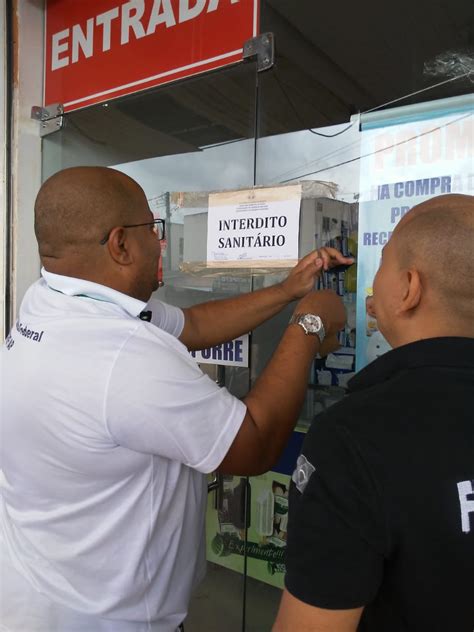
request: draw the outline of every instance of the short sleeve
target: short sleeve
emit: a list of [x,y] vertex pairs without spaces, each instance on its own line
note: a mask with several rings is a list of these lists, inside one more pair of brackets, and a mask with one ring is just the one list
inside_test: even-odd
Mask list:
[[173,336],[177,338],[181,335],[184,327],[184,313],[180,308],[152,298],[147,304],[146,309],[152,312],[151,320],[152,324]]
[[121,446],[140,452],[153,454],[177,461],[204,473],[211,472],[219,466],[238,432],[246,412],[246,406],[224,388],[219,388],[209,377],[204,374],[179,341],[148,323],[142,323],[119,352],[110,375],[104,408],[106,425],[114,441]]
[[307,604],[328,609],[347,609],[361,607],[373,601],[381,582],[386,547],[385,526],[379,492],[373,474],[364,462],[359,447],[345,426],[338,424],[326,414],[316,419],[305,439],[293,478],[290,493],[288,535],[285,584],[291,594]]

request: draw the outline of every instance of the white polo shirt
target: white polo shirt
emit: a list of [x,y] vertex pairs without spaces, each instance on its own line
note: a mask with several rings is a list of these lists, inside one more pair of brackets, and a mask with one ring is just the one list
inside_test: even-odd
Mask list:
[[[177,337],[181,333],[184,321],[183,311],[154,300],[147,304],[94,283],[43,272],[43,277],[28,290],[21,307],[19,318],[2,350],[0,506],[2,528],[3,594],[0,619],[7,629],[35,632],[118,632],[173,631],[185,617],[193,584],[204,574],[204,522],[207,490],[205,476],[221,463],[239,429],[246,411],[245,405],[202,373]],[[146,307],[153,312],[152,324],[136,317]]]

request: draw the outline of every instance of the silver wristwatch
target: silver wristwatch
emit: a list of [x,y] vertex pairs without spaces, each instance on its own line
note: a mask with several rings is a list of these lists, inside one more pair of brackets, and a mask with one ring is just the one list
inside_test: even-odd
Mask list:
[[304,331],[306,335],[317,335],[321,343],[322,343],[325,337],[325,329],[322,320],[319,316],[309,313],[304,314],[300,313],[296,313],[290,318],[289,324],[297,324],[301,326]]

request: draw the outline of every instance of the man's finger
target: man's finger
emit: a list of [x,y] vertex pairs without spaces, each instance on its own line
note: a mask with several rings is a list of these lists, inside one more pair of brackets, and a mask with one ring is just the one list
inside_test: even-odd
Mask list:
[[301,259],[297,265],[301,268],[305,268],[309,266],[312,266],[317,260],[321,258],[320,254],[318,250],[315,250],[310,253]]
[[343,255],[340,251],[335,248],[329,247],[324,247],[320,249],[320,251],[324,251],[329,257],[335,259],[339,262],[344,262],[342,263],[353,261],[353,257],[347,257]]
[[327,356],[331,352],[335,351],[341,347],[340,343],[339,343],[337,334],[333,334],[327,337],[326,337],[321,346],[319,350],[319,354],[322,358]]
[[302,282],[313,283],[315,276],[319,275],[324,268],[324,260],[318,256],[311,259],[300,271],[300,278]]
[[290,273],[290,277],[301,274],[305,275],[309,273],[310,275],[314,275],[315,271],[319,271],[324,264],[324,262],[321,257],[318,250],[316,250],[303,257],[297,264]]
[[327,270],[332,267],[336,265],[344,264],[348,265],[354,262],[354,257],[346,257],[338,250],[334,248],[330,247],[324,247],[320,249],[320,254],[324,261],[324,269]]

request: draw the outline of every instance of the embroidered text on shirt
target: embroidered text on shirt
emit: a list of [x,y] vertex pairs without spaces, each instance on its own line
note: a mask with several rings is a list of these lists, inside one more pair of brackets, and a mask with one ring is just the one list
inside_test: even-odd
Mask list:
[[471,529],[470,513],[474,515],[474,481],[470,480],[460,482],[457,484],[460,504],[461,512],[461,517],[462,531],[465,533],[469,533]]

